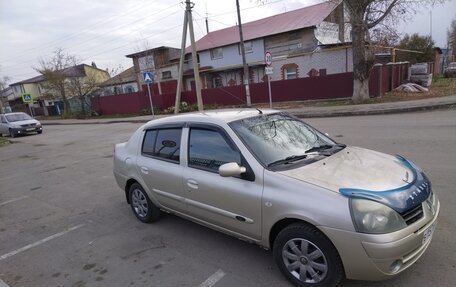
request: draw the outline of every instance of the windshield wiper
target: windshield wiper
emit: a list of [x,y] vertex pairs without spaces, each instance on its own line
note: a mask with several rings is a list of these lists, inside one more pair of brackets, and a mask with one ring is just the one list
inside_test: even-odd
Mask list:
[[307,158],[307,155],[303,154],[304,155],[294,155],[284,158],[286,159],[281,159],[268,164],[268,168],[269,167],[282,164],[286,164],[303,159]]
[[330,149],[334,147],[339,147],[344,148],[347,146],[344,144],[336,144],[334,145],[324,145],[313,147],[305,151],[306,154],[312,152],[320,151]]

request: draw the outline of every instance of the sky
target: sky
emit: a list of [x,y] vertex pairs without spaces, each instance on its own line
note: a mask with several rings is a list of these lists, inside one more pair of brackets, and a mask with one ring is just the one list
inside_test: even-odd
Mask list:
[[[0,77],[7,76],[11,78],[11,83],[20,81],[39,75],[32,67],[39,67],[39,59],[49,59],[57,48],[63,48],[66,53],[77,57],[87,64],[96,63],[99,68],[119,71],[131,67],[133,61],[124,55],[163,45],[180,48],[185,4],[176,0],[60,0],[0,0]],[[432,10],[432,37],[438,47],[446,47],[447,38],[446,33],[452,19],[456,17],[456,0],[448,0],[443,4],[436,5],[432,8],[417,6],[415,15],[409,15],[409,22],[399,22],[398,29],[400,33],[417,33],[429,36],[431,24],[430,18]],[[213,31],[235,25],[237,21],[235,0],[192,0],[196,3],[193,12],[195,36],[196,41],[206,33],[205,20],[207,14],[210,30]],[[322,0],[240,0],[242,23],[251,21],[322,2]]]

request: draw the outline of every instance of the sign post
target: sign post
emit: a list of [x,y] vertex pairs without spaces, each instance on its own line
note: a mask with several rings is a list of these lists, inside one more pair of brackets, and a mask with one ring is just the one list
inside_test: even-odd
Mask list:
[[150,72],[143,72],[143,77],[144,83],[146,83],[147,84],[148,94],[151,110],[152,118],[154,118],[154,111],[152,99],[150,87],[150,84],[153,82],[152,77],[152,73]]
[[265,65],[266,63],[265,72],[266,76],[267,74],[268,82],[269,100],[269,104],[270,108],[272,108],[272,104],[271,85],[271,79],[270,75],[273,74],[273,68],[271,67],[272,61],[272,55],[270,52],[266,52],[265,55]]
[[34,117],[31,107],[31,103],[33,103],[33,101],[32,94],[29,92],[25,92],[21,94],[22,99],[23,103],[26,103],[28,107],[30,112],[30,116]]

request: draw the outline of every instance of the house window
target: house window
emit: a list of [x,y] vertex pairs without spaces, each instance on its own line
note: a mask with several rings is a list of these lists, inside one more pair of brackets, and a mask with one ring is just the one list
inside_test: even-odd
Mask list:
[[162,79],[168,79],[172,78],[171,71],[163,71],[162,74]]
[[218,59],[223,58],[223,49],[221,48],[215,48],[210,51],[211,55],[211,59]]
[[114,87],[114,93],[115,95],[120,94],[122,94],[122,90],[121,87]]
[[293,79],[297,79],[298,77],[298,65],[294,63],[288,63],[290,64],[286,64],[281,67],[282,73],[282,77],[284,80]]
[[[251,41],[247,41],[249,42],[244,42],[244,45],[245,53],[252,53],[253,51],[253,45]],[[241,47],[240,43],[238,46],[239,50],[239,54],[242,54]]]
[[212,79],[213,83],[213,87],[222,87],[223,85],[222,77],[220,75],[216,75],[215,77],[214,75]]
[[297,77],[297,71],[296,67],[292,67],[284,69],[284,71],[285,79],[296,79]]
[[133,86],[129,85],[125,87],[124,88],[126,93],[133,93],[134,91],[134,90]]

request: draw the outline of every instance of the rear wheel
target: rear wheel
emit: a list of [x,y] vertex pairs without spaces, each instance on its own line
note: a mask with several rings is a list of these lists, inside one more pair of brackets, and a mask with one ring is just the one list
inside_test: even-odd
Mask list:
[[300,224],[293,224],[283,229],[277,236],[274,242],[273,251],[274,258],[281,272],[292,282],[297,286],[306,287],[310,287],[337,286],[344,277],[343,267],[339,256],[336,249],[327,237],[314,227],[306,224],[298,223]]
[[131,207],[136,217],[141,221],[145,223],[152,222],[158,220],[161,214],[160,209],[153,204],[147,194],[139,183],[133,183],[129,190],[130,201]]

